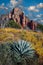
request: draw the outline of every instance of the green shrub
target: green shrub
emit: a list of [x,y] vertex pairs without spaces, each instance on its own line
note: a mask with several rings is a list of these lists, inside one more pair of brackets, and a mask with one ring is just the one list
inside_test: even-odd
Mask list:
[[43,32],[43,24],[40,24],[36,27]]
[[12,20],[8,21],[8,23],[6,25],[6,27],[17,28],[21,29],[19,28],[21,28],[20,24],[19,24],[16,22]]

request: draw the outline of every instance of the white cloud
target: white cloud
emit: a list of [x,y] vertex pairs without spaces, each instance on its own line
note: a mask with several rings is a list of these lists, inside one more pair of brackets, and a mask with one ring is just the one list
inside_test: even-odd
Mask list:
[[43,20],[40,21],[43,22]]
[[16,0],[10,0],[10,4],[14,6],[15,5],[18,3]]
[[18,1],[14,0],[10,0],[9,7],[12,8],[18,5],[23,1],[21,0],[16,0]]
[[40,12],[38,11],[40,10],[36,9],[36,6],[31,6],[27,8],[29,9],[28,10],[36,12]]
[[35,16],[39,18],[42,16],[40,15]]
[[35,21],[37,21],[37,18],[32,19]]
[[43,3],[39,3],[37,6],[37,8],[43,8]]
[[35,6],[32,6],[28,7],[28,10],[35,12],[39,12],[39,8],[43,8],[43,3],[40,3]]
[[0,10],[1,9],[9,10],[8,9],[7,7],[0,6]]
[[0,5],[0,9],[7,9],[5,10],[9,9],[3,5],[6,5],[3,3]]
[[5,4],[3,2],[1,6],[4,6]]
[[7,6],[6,8],[5,6],[4,9],[8,10]]
[[32,10],[36,9],[35,8],[35,6],[31,6],[27,9]]
[[43,14],[40,14],[35,17],[41,18],[39,17],[43,17]]
[[3,2],[0,6],[0,10],[1,9],[4,7],[4,3]]

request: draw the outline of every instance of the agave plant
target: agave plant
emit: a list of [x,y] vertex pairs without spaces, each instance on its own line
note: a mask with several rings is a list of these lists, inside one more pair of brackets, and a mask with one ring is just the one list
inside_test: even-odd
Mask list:
[[13,54],[14,58],[13,56],[15,62],[19,63],[19,62],[23,61],[27,62],[25,61],[27,58],[32,59],[34,58],[35,51],[32,47],[31,43],[23,40],[21,40],[17,42],[14,42],[12,49],[13,47]]
[[[0,65],[31,65],[33,64],[33,61],[36,57],[35,54],[35,50],[33,48],[31,43],[23,40],[19,40],[18,42],[14,42],[10,43],[11,42],[4,44],[0,44]],[[31,63],[32,63],[32,64],[31,64]]]

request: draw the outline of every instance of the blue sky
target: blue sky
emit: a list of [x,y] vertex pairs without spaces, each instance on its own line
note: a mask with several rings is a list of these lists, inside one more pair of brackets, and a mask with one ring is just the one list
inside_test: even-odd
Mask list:
[[25,14],[25,15],[29,17],[29,19],[32,19],[39,22],[43,23],[43,0],[0,0],[0,15],[3,14],[5,14],[9,12],[15,7],[20,7],[23,11]]

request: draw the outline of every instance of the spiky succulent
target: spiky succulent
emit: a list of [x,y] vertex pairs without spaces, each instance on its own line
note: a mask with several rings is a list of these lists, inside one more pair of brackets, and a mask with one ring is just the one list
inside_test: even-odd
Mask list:
[[[33,61],[30,59],[36,58],[34,57],[35,55],[35,51],[32,47],[31,43],[23,40],[19,40],[18,42],[14,42],[10,43],[11,42],[4,44],[5,43],[1,44],[0,45],[0,65],[17,65],[15,64],[19,63],[18,65],[20,64],[21,65],[20,63],[22,63],[25,65],[26,63],[26,61],[30,60],[28,61],[31,63]],[[27,64],[27,65],[28,65],[29,64]],[[31,62],[30,61],[31,60]]]
[[29,42],[23,41],[25,40],[21,40],[19,41],[14,43],[13,47],[14,51],[14,57],[16,62],[20,62],[23,58],[33,58],[34,57],[35,51],[32,47],[31,43]]

